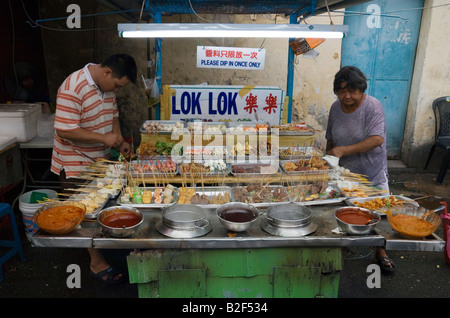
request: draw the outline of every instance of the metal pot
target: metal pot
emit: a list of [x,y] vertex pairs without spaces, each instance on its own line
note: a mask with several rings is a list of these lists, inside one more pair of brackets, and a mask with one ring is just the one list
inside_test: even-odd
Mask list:
[[[353,235],[367,235],[371,233],[375,229],[376,225],[380,222],[381,218],[379,214],[364,208],[356,207],[343,207],[335,210],[335,217],[338,224],[340,228],[348,234]],[[366,224],[361,225],[348,223],[343,221],[339,217],[340,214],[352,211],[359,213],[362,213],[367,216],[370,221]]]
[[206,218],[206,211],[201,207],[196,205],[186,204],[177,204],[164,208],[162,214],[162,223],[167,227],[173,229],[188,230],[192,230],[198,228],[202,228],[210,224]]
[[223,225],[227,229],[234,232],[240,232],[245,231],[255,222],[259,215],[259,211],[251,205],[243,203],[233,202],[222,205],[216,209],[216,213],[220,221]]
[[295,228],[304,227],[308,226],[311,222],[311,210],[306,207],[293,203],[289,203],[269,207],[267,211],[267,220],[270,225],[283,228]]
[[[131,207],[117,206],[114,206],[101,210],[97,217],[97,222],[101,225],[103,232],[106,236],[118,237],[119,238],[128,237],[134,234],[143,222],[144,218],[141,212],[135,208]],[[103,223],[106,217],[113,215],[121,214],[122,213],[128,213],[126,214],[132,213],[139,217],[140,221],[136,224],[132,226],[119,228],[117,227],[111,227]]]

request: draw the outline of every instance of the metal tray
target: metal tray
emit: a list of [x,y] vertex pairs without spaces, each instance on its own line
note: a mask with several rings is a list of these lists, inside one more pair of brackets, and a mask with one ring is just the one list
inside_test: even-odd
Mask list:
[[[204,136],[213,135],[225,135],[227,127],[227,122],[212,122],[196,121],[192,121],[190,122],[186,122],[185,128],[186,128],[189,133],[200,133],[200,131],[189,129],[192,127],[199,128],[201,123],[202,128],[201,132]],[[219,126],[223,126],[223,129],[219,130],[205,130],[204,127],[210,128],[211,127],[217,127]]]
[[327,174],[333,171],[333,170],[330,166],[330,169],[319,170],[315,170],[295,171],[287,171],[284,167],[285,163],[288,162],[295,162],[303,159],[300,159],[296,160],[280,160],[280,168],[283,173],[290,175],[312,175]]
[[[176,161],[171,159],[167,157],[156,157],[159,159],[143,160],[135,161],[131,161],[130,166],[131,172],[130,174],[132,178],[138,178],[158,176],[173,176],[177,175],[179,171],[178,164]],[[139,172],[135,170],[135,166],[138,165],[144,166],[147,165],[153,165],[158,163],[159,162],[167,162],[168,160],[172,160],[176,165],[176,167],[175,171],[168,172],[156,171],[149,171]]]
[[[173,202],[169,203],[164,203],[164,196],[162,193],[162,202],[160,203],[155,203],[154,193],[156,189],[156,187],[137,187],[140,191],[144,190],[148,190],[152,192],[152,198],[150,203],[140,203],[126,202],[122,202],[122,196],[124,195],[124,191],[123,190],[121,194],[117,200],[117,204],[122,205],[120,206],[125,206],[144,209],[151,209],[162,208],[175,204],[177,200],[177,189],[175,186],[172,195],[174,199]],[[163,194],[164,193],[164,189],[162,189]]]
[[[420,205],[415,201],[409,198],[403,196],[397,195],[386,195],[382,196],[376,196],[360,198],[348,198],[345,200],[346,204],[352,206],[356,206],[353,202],[358,202],[363,203],[367,201],[374,200],[378,198],[381,199],[388,198],[392,196],[399,200],[403,200],[403,204],[418,206]],[[380,214],[384,216],[388,208],[386,207],[381,207],[383,208],[371,209],[371,210],[382,213]]]
[[[187,187],[184,189],[192,189],[197,193],[200,195],[205,195],[209,197],[211,200],[212,196],[221,194],[222,195],[228,194],[230,198],[230,202],[234,202],[234,197],[231,190],[231,187],[227,186],[220,186],[216,187]],[[227,202],[222,203],[218,204],[213,203],[209,204],[193,203],[181,203],[184,204],[189,204],[198,205],[204,208],[211,209],[215,209]],[[177,191],[177,205],[178,203],[179,205],[178,200],[180,197],[180,187]]]
[[[288,160],[299,159],[310,158],[314,155],[322,156],[323,154],[318,148],[314,147],[280,147],[279,150],[279,159],[282,160]],[[295,152],[299,152],[299,154],[293,155],[284,155],[283,152],[288,150],[292,148]]]
[[[271,201],[271,199],[270,198],[265,201],[261,202],[253,202],[253,200],[242,200],[234,194],[236,193],[234,192],[241,193],[242,188],[244,188],[248,189],[248,187],[253,185],[247,185],[245,186],[235,186],[232,188],[232,192],[235,202],[239,202],[246,203],[250,204],[258,208],[268,207],[274,205],[276,205],[282,203],[286,203],[290,202],[290,199],[288,194],[284,186],[278,185],[271,185],[263,187],[266,188],[273,194],[273,193],[276,189],[280,189],[282,194],[282,200],[278,201]],[[259,190],[253,190],[256,191],[261,191]]]
[[[243,162],[243,163],[238,162],[230,164],[230,173],[235,176],[244,177],[248,177],[266,175],[272,175],[280,172],[279,165],[274,163],[270,164],[263,161],[262,162],[250,163]],[[240,166],[239,172],[232,170],[234,166]]]
[[[274,134],[274,129],[278,129],[278,133],[275,133],[276,134],[282,136],[306,136],[315,135],[315,131],[314,128],[308,125],[304,124],[295,124],[295,126],[303,127],[307,130],[303,130],[289,131],[281,130],[277,127],[273,126],[272,129],[272,134],[273,132]],[[285,124],[281,125],[276,125],[278,126],[285,127],[289,127],[289,124]]]
[[[205,172],[201,173],[200,171],[195,171],[191,175],[191,172],[189,171],[183,174],[182,167],[183,164],[187,164],[192,161],[188,160],[190,161],[186,163],[184,159],[183,161],[179,163],[178,168],[178,172],[181,176],[192,177],[198,177],[205,176],[203,177],[210,176],[217,176],[222,177],[226,176],[230,173],[230,169],[229,164],[226,164],[226,168],[225,169],[221,171]],[[213,160],[218,160],[216,159],[210,159]],[[205,162],[205,160],[202,161]]]
[[[165,134],[165,135],[169,134],[169,135],[173,133],[173,131],[171,131],[167,130],[167,125],[174,125],[178,123],[182,123],[182,128],[180,124],[180,126],[179,133],[181,134],[185,131],[186,123],[182,121],[159,120],[158,120],[146,120],[139,129],[140,133],[152,135],[153,134]],[[147,124],[152,122],[156,122],[164,125],[164,128],[161,130],[153,132],[149,132],[143,127]]]
[[266,133],[267,135],[270,131],[270,125],[268,122],[260,121],[236,121],[234,122],[228,122],[228,126],[226,130],[227,134],[236,135],[254,135],[259,133],[260,132],[255,130],[253,131],[236,130],[236,128],[241,127],[243,128],[248,126],[249,127],[256,127],[257,124],[266,125],[269,127],[265,130],[260,131]]
[[[317,197],[313,195],[308,196],[302,201],[297,200],[292,196],[290,190],[286,189],[289,195],[291,202],[301,205],[309,206],[312,205],[317,205],[337,203],[341,202],[349,198],[337,187],[336,183],[332,182],[328,182],[328,185],[324,193],[318,193]],[[331,196],[331,193],[335,193],[335,196]],[[294,185],[295,187],[299,185]]]
[[[207,160],[210,159],[223,159],[227,157],[228,157],[228,150],[226,146],[188,146],[183,149],[183,158],[186,159],[193,159],[197,156]],[[201,152],[197,155],[196,152]]]
[[[110,178],[100,178],[95,180],[94,180],[86,186],[92,188],[96,188],[101,193],[103,188],[108,190],[103,191],[110,194],[110,198],[115,199],[113,198],[117,198],[120,193],[122,188],[126,185],[126,179]],[[101,184],[105,185],[102,188]]]
[[[108,196],[104,199],[103,203],[102,201],[97,208],[91,212],[90,213],[86,212],[85,217],[85,219],[96,219],[100,211],[105,208],[106,205],[111,196],[109,193]],[[82,200],[88,195],[86,194],[82,194],[78,193],[73,195],[66,201],[74,201],[81,202],[82,204]]]

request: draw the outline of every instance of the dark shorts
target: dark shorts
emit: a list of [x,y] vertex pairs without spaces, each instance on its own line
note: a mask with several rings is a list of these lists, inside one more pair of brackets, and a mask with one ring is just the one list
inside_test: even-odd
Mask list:
[[64,193],[75,193],[72,191],[66,189],[74,189],[79,187],[82,186],[88,182],[87,180],[75,178],[66,178],[65,170],[61,170],[60,172],[59,179],[61,190]]

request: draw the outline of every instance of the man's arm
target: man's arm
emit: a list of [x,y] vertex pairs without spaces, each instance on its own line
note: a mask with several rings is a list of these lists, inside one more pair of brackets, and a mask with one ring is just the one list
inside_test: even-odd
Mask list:
[[56,130],[59,137],[72,141],[76,142],[89,143],[102,143],[107,146],[117,148],[121,147],[124,142],[122,136],[112,132],[113,133],[102,134],[94,132],[81,128],[78,128],[73,130],[68,131],[60,130]]

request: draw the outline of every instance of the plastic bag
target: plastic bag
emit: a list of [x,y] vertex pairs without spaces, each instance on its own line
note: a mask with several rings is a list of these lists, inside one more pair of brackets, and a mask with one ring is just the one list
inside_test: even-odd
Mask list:
[[296,55],[304,54],[310,51],[322,43],[327,39],[323,38],[298,38],[289,43],[289,45]]
[[450,214],[448,214],[447,207],[447,202],[442,202],[440,203],[444,205],[444,213],[441,214],[441,218],[443,223],[443,238],[445,242],[444,252],[444,256],[446,263],[450,265]]
[[160,99],[160,92],[156,77],[154,79],[150,93],[149,98],[149,107],[158,103]]
[[55,114],[51,112],[48,104],[46,103],[41,103],[42,105],[42,116],[38,119],[37,126],[37,135],[41,137],[48,138],[53,138],[54,134],[54,126]]

